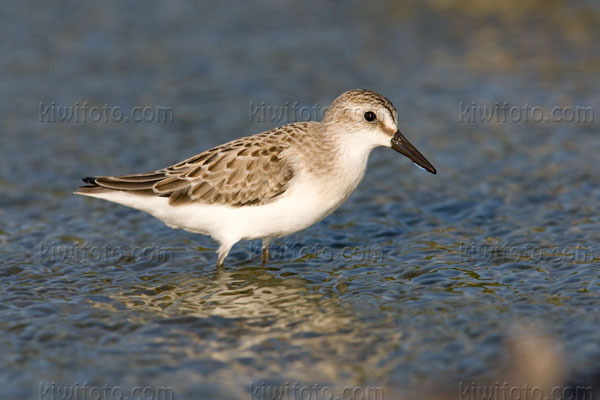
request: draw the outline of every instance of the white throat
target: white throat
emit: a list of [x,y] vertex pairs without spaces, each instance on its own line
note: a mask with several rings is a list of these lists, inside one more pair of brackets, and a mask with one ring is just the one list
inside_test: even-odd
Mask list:
[[347,199],[350,194],[355,190],[363,178],[366,171],[369,156],[374,148],[381,146],[389,146],[390,139],[383,134],[379,137],[371,133],[346,133],[339,135],[337,142],[338,149],[335,155],[333,172],[328,179],[328,184],[329,190],[333,190],[339,197],[340,203]]

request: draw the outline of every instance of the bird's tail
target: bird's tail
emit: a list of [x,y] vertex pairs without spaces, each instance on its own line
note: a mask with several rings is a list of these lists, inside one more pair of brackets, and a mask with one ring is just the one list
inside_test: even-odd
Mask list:
[[155,172],[147,174],[128,175],[115,177],[104,176],[100,177],[86,177],[81,180],[87,185],[80,186],[75,193],[77,194],[90,195],[118,191],[128,192],[132,194],[141,195],[146,195],[154,193],[152,189],[157,182],[165,178],[165,174],[161,172]]

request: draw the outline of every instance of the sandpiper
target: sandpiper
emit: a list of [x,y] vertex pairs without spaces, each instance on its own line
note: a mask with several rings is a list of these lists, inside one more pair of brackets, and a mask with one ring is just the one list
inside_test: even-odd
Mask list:
[[328,108],[321,122],[297,122],[223,144],[171,166],[149,173],[118,176],[87,177],[75,193],[107,200],[147,212],[171,227],[208,235],[219,243],[217,265],[222,266],[232,246],[240,240],[262,239],[262,261],[267,263],[269,245],[272,239],[282,237],[300,231],[321,220],[340,206],[356,188],[364,175],[370,151],[379,146],[390,147],[407,157],[418,166],[434,174],[436,168],[399,132],[397,110],[388,99],[375,92],[364,90],[353,90],[342,93]]

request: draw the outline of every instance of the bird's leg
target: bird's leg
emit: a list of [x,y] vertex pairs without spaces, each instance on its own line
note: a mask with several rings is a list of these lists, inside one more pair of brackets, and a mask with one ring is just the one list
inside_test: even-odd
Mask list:
[[219,268],[223,267],[225,258],[226,258],[234,243],[222,243],[217,251],[218,257],[217,263],[217,267]]
[[264,238],[262,241],[262,263],[265,264],[268,262],[269,256],[269,246],[271,242],[271,239],[269,238]]

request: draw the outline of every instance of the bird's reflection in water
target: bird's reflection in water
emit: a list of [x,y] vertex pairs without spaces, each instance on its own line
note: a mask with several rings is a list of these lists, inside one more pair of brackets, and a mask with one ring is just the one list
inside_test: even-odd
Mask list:
[[259,266],[246,266],[241,268],[217,269],[208,274],[195,274],[188,273],[158,282],[154,279],[146,283],[136,284],[115,298],[131,309],[148,312],[152,311],[164,317],[188,316],[201,317],[218,316],[228,318],[246,318],[300,316],[312,314],[321,308],[320,301],[323,297],[316,288],[310,288],[310,282],[298,277],[282,278]]
[[[151,332],[154,338],[158,333],[163,339],[148,344],[149,351],[155,352],[159,342],[171,354],[183,353],[188,361],[195,360],[195,365],[211,365],[210,375],[216,378],[235,373],[238,378],[246,376],[248,380],[260,378],[282,380],[291,378],[308,382],[356,382],[357,369],[353,365],[357,360],[368,361],[382,356],[373,346],[372,340],[365,333],[366,329],[351,308],[346,305],[328,285],[301,278],[300,273],[307,272],[301,263],[291,269],[289,263],[283,272],[278,265],[262,267],[259,263],[243,264],[227,268],[202,270],[186,268],[179,273],[157,274],[110,296],[119,307],[108,306],[104,303],[95,304],[99,307],[111,307],[113,312],[130,312],[140,325],[134,340],[140,340],[140,333]],[[340,357],[349,359],[347,365],[338,363]],[[222,370],[216,367],[213,362],[218,362]],[[258,375],[256,369],[259,365],[262,369]],[[178,271],[174,265],[170,271]],[[264,359],[272,359],[266,365]]]

